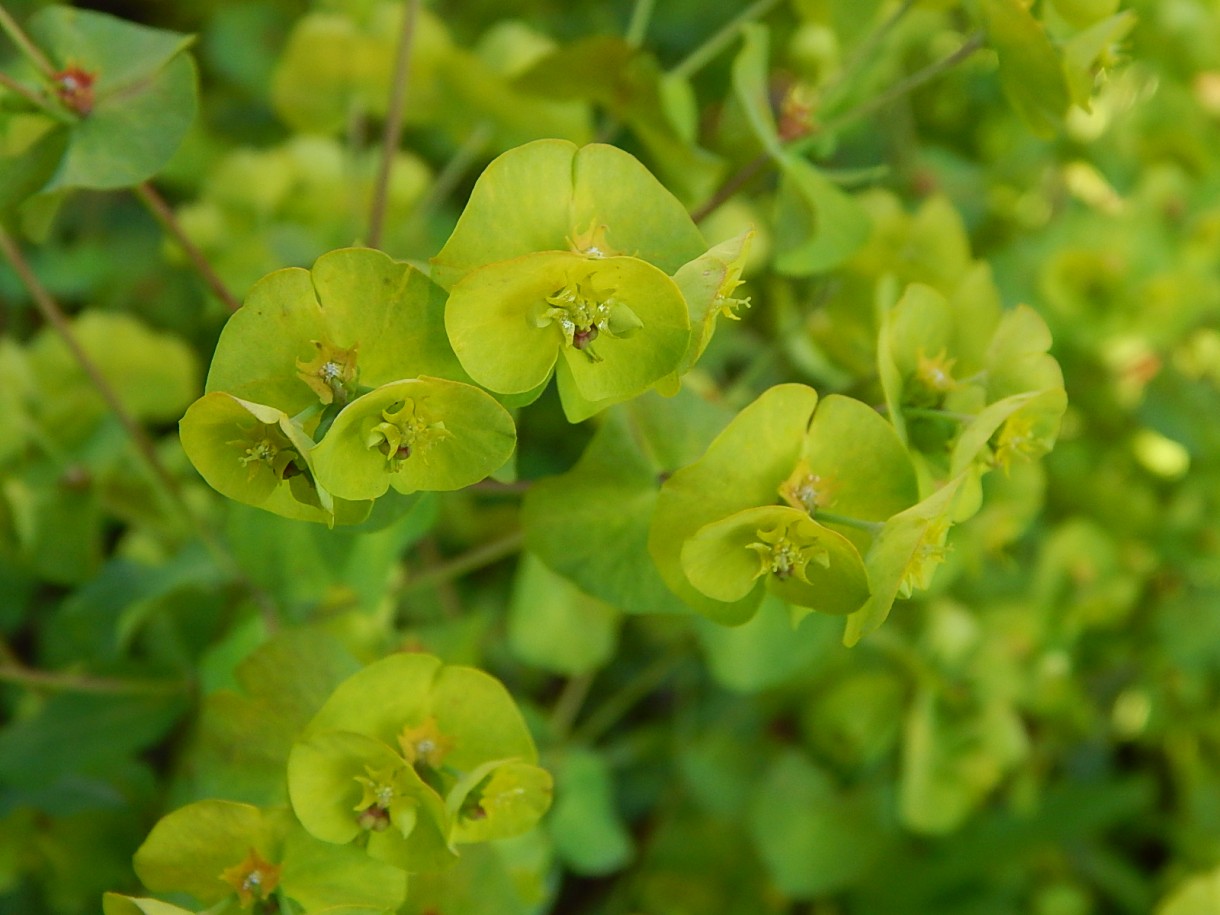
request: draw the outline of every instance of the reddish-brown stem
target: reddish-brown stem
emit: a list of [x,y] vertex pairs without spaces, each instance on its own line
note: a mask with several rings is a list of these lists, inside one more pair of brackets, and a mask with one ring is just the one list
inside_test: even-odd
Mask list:
[[160,224],[174,239],[186,254],[201,277],[211,290],[225,305],[231,311],[237,311],[241,303],[223,282],[203,253],[188,237],[168,204],[148,181],[135,186],[134,191]]
[[414,40],[415,26],[419,8],[419,0],[408,0],[403,16],[403,23],[396,54],[394,76],[389,107],[383,133],[381,155],[373,193],[367,242],[370,247],[376,248],[380,246],[388,198],[390,177],[401,134],[406,96],[409,83],[410,65]]

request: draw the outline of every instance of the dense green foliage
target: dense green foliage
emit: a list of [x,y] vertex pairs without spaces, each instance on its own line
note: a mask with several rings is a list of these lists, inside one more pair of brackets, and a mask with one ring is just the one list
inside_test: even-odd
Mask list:
[[221,0],[79,9],[28,0],[0,8],[0,915],[255,913],[366,915],[985,913],[1211,915],[1220,891],[1220,331],[1220,15],[1207,0],[766,0],[754,4]]

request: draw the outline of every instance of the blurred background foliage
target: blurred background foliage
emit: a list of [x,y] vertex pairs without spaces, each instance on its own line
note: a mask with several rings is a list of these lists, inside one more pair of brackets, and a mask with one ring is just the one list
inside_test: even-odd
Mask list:
[[[988,475],[984,511],[952,532],[949,559],[927,594],[899,604],[884,628],[847,650],[839,621],[813,614],[794,631],[778,604],[736,630],[678,614],[642,614],[589,597],[522,548],[520,497],[512,487],[421,497],[380,530],[326,531],[221,500],[194,475],[176,443],[175,422],[195,395],[226,312],[131,193],[74,193],[49,223],[26,213],[33,269],[72,315],[83,346],[154,441],[182,502],[148,474],[135,448],[6,265],[0,279],[0,913],[91,913],[105,889],[140,894],[130,856],[159,815],[202,796],[259,801],[290,732],[279,710],[306,668],[327,684],[393,649],[418,648],[496,673],[523,706],[557,784],[556,804],[540,832],[463,859],[461,881],[413,883],[406,911],[672,913],[1202,914],[1220,907],[1220,289],[1220,10],[1208,0],[1132,0],[1138,21],[1084,108],[1039,137],[1005,104],[994,53],[987,50],[822,140],[815,153],[870,217],[869,241],[839,268],[807,277],[769,269],[776,182],[764,173],[702,224],[712,241],[758,225],[745,320],[719,334],[695,377],[713,429],[770,383],[791,380],[866,397],[874,390],[876,288],[895,279],[951,290],[978,260],[990,264],[1004,303],[1029,302],[1049,323],[1071,403],[1058,447],[1044,462]],[[359,240],[364,230],[397,6],[368,0],[131,2],[81,5],[197,36],[201,114],[157,184],[238,298],[259,275]],[[446,238],[480,167],[505,148],[538,136],[608,139],[639,155],[693,208],[759,151],[729,84],[736,42],[694,73],[693,134],[660,129],[647,73],[678,66],[737,6],[682,0],[657,2],[639,59],[605,86],[578,65],[596,54],[536,62],[594,36],[622,36],[633,9],[625,2],[436,1],[421,19],[405,134],[391,191],[384,248],[395,257],[424,262]],[[775,95],[796,84],[863,100],[958,47],[973,26],[970,10],[952,0],[914,2],[840,87],[836,77],[897,2],[793,0],[768,13]],[[528,482],[571,469],[596,425],[568,426],[550,395],[521,414],[520,478]],[[1034,6],[1054,30],[1116,4],[1042,0]],[[8,3],[19,22],[45,4]]]

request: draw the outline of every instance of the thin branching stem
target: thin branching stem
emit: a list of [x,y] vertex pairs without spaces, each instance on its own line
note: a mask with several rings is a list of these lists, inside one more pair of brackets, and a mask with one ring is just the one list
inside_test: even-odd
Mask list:
[[631,15],[625,35],[626,42],[633,47],[641,47],[650,23],[656,0],[635,0]]
[[839,91],[850,85],[862,69],[873,60],[887,37],[894,30],[909,11],[914,7],[916,0],[905,0],[853,50],[845,64],[839,71],[821,90],[823,105],[829,105]]
[[474,165],[493,136],[493,126],[489,120],[480,122],[472,129],[432,181],[428,191],[416,207],[414,217],[421,220],[436,210],[455,188]]
[[478,569],[491,565],[520,551],[524,544],[524,533],[520,530],[515,530],[500,539],[481,545],[453,559],[427,569],[405,583],[400,590],[401,595],[439,587]]
[[370,247],[376,248],[380,246],[388,200],[389,186],[394,160],[398,150],[402,128],[404,111],[410,75],[410,66],[420,0],[407,0],[395,60],[395,67],[389,108],[383,130],[381,154],[373,193],[367,242]]
[[165,495],[171,500],[219,563],[243,586],[258,605],[269,628],[274,630],[278,623],[278,613],[271,598],[248,577],[186,499],[179,484],[157,455],[155,445],[145,430],[128,411],[97,365],[80,344],[65,314],[37,277],[15,240],[0,227],[0,253],[9,261],[22,284],[32,297],[39,312],[60,337],[75,360],[131,439],[140,457]]
[[836,116],[820,125],[815,135],[804,138],[795,145],[798,150],[815,142],[821,135],[836,133],[850,124],[882,109],[957,66],[984,46],[985,36],[981,30],[970,35],[958,49],[945,57],[928,65],[903,79],[886,90]]
[[[886,90],[818,126],[815,131],[786,144],[786,148],[796,154],[802,154],[828,134],[836,133],[852,123],[885,107],[959,64],[983,47],[985,38],[983,32],[975,32],[952,54],[917,71]],[[774,161],[770,153],[764,152],[748,162],[726,180],[706,202],[692,211],[692,219],[697,222],[704,220],[730,199]]]
[[875,536],[884,528],[884,522],[876,522],[823,511],[819,510],[816,514],[815,518],[819,523],[843,526],[864,531]]
[[98,676],[84,673],[43,671],[30,667],[23,662],[6,642],[0,641],[0,682],[44,692],[64,692],[118,695],[171,695],[186,692],[191,684],[183,680],[137,679]]
[[581,744],[593,744],[623,718],[638,703],[648,696],[666,680],[686,656],[686,644],[677,644],[628,681],[592,712],[585,721],[572,732],[571,742]]
[[47,57],[30,39],[3,5],[0,3],[0,27],[10,38],[26,58],[30,60],[43,75],[49,78],[55,74],[56,69]]
[[0,85],[21,96],[41,110],[57,118],[62,117],[63,111],[53,104],[41,94],[5,73],[0,72]]
[[669,71],[669,76],[679,79],[691,77],[729,46],[744,26],[766,15],[778,4],[780,0],[756,0],[698,47]]
[[0,228],[0,251],[13,267],[19,279],[31,296],[43,317],[59,335],[76,361],[89,378],[95,388],[132,439],[145,463],[175,502],[183,503],[177,482],[164,466],[157,455],[152,441],[144,429],[127,410],[115,391],[91,357],[87,354],[76,337],[65,314],[38,279],[15,241],[7,232]]
[[570,677],[565,683],[552,709],[550,720],[550,729],[556,741],[563,744],[569,736],[575,721],[587,697],[594,678],[591,672]]
[[169,205],[149,182],[144,182],[135,186],[134,191],[163,228],[170,234],[185,253],[200,276],[212,291],[230,311],[237,311],[240,307],[241,303],[220,277],[201,250],[189,238]]

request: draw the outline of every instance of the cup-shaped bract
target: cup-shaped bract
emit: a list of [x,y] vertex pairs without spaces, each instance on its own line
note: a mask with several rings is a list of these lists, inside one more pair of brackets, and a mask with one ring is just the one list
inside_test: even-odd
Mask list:
[[337,496],[348,499],[373,499],[385,493],[390,486],[402,493],[455,490],[477,482],[506,463],[516,444],[515,426],[508,412],[484,391],[468,384],[435,378],[418,378],[391,382],[366,393],[342,409],[311,456],[320,484]]
[[682,567],[692,585],[711,598],[727,602],[739,601],[764,587],[792,605],[842,616],[860,609],[869,595],[868,579],[859,553],[848,539],[813,520],[804,510],[775,505],[746,509],[703,527],[683,544],[681,554]]
[[684,544],[705,526],[745,510],[779,503],[778,489],[800,462],[803,441],[818,401],[816,391],[804,385],[786,384],[772,387],[744,409],[724,429],[698,461],[675,472],[661,487],[649,537],[649,549],[665,582],[686,604],[716,621],[731,624],[743,623],[755,613],[762,595],[761,588],[734,600],[712,597],[692,584],[683,568],[682,553]]
[[587,402],[611,402],[637,395],[678,367],[690,339],[688,310],[679,288],[663,271],[642,260],[625,256],[598,258],[558,250],[528,254],[475,269],[454,286],[446,307],[445,323],[455,352],[472,378],[495,392],[510,394],[529,392],[543,384],[561,359],[560,395],[571,392]]
[[569,251],[593,257],[625,255],[643,259],[670,275],[702,253],[707,246],[683,205],[633,155],[603,143],[579,147],[566,140],[544,139],[509,150],[490,163],[480,177],[451,236],[433,260],[432,278],[447,290],[476,268],[538,251]]
[[335,730],[321,730],[295,743],[288,760],[288,783],[290,799],[299,821],[312,836],[326,842],[346,844],[367,833],[366,846],[369,856],[408,871],[431,871],[447,867],[454,859],[447,842],[448,818],[441,797],[400,754],[389,746],[365,734]]
[[502,683],[473,668],[444,665],[433,656],[401,653],[374,663],[341,683],[307,726],[290,755],[288,781],[293,805],[306,829],[325,841],[346,843],[367,831],[369,853],[411,871],[442,868],[451,858],[450,844],[511,835],[530,827],[550,805],[550,775],[537,767],[537,752],[521,714]]
[[246,906],[254,899],[266,899],[278,887],[284,839],[291,825],[291,816],[286,809],[264,810],[251,805],[221,800],[204,800],[180,808],[159,820],[134,856],[134,867],[142,882],[154,892],[186,892],[205,905],[211,905],[234,895]]
[[720,622],[737,623],[750,619],[767,590],[790,604],[795,618],[803,609],[842,615],[857,612],[869,598],[872,587],[862,556],[870,551],[887,521],[919,502],[919,484],[910,454],[891,424],[864,403],[836,394],[819,400],[812,389],[799,385],[783,385],[770,389],[735,417],[699,460],[673,474],[661,488],[648,546],[667,585],[692,607]]
[[287,414],[271,406],[245,401],[224,392],[211,392],[190,406],[180,423],[180,437],[185,453],[208,484],[225,496],[294,519],[326,523],[355,524],[366,517],[372,504],[368,502],[334,499],[326,489],[317,485],[309,456],[315,444]]
[[224,391],[247,400],[274,406],[294,416],[313,405],[343,405],[355,399],[360,390],[423,374],[466,380],[444,334],[444,293],[416,270],[373,249],[351,248],[329,252],[317,260],[312,269],[286,268],[267,275],[252,288],[242,307],[229,319],[218,341],[206,384],[207,391]]
[[451,818],[451,841],[456,844],[489,841],[518,835],[531,829],[549,808],[553,790],[553,781],[549,772],[539,766],[516,759],[488,762],[465,774],[450,790],[445,803]]
[[742,282],[742,273],[749,254],[750,244],[755,234],[754,229],[748,229],[738,235],[714,246],[695,259],[683,265],[673,276],[688,306],[692,332],[687,349],[668,386],[675,389],[679,377],[691,368],[710,343],[718,317],[740,320],[740,310],[750,306],[749,298],[739,298],[734,294]]

